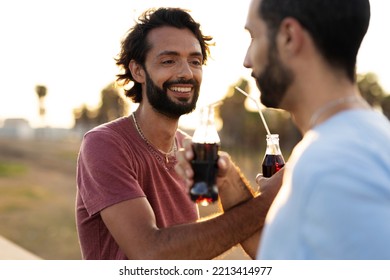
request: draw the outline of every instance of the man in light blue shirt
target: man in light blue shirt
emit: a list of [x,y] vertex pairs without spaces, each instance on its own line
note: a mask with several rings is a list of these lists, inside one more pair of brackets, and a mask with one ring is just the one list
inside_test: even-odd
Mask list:
[[258,256],[262,259],[390,259],[390,154],[389,150],[390,136],[390,127],[387,119],[375,112],[364,110],[350,110],[338,114],[306,133],[304,138],[294,150],[285,173],[283,186],[269,212]]
[[[390,259],[390,123],[382,114],[372,109],[361,96],[356,83],[356,57],[369,25],[370,15],[370,5],[368,0],[251,0],[245,28],[250,32],[251,42],[244,60],[244,66],[250,68],[261,92],[260,99],[264,106],[283,109],[289,112],[304,137],[295,148],[284,170],[282,184],[276,175],[266,179],[258,174],[257,179],[261,191],[267,191],[259,196],[266,196],[270,189],[280,190],[268,211],[258,247],[257,258],[262,259]],[[188,180],[192,179],[187,162],[192,158],[179,157],[179,172]],[[220,163],[219,181],[229,177],[229,157],[223,157],[225,169]],[[257,215],[264,214],[258,210]]]
[[294,150],[285,170],[282,187],[268,213],[257,257],[261,259],[390,259],[390,124],[382,114],[373,111],[361,97],[356,84],[355,66],[358,50],[369,25],[370,9],[369,0],[305,0],[297,1],[275,0],[253,0],[248,15],[246,28],[253,37],[243,65],[253,70],[253,75],[261,92],[261,101],[266,106],[284,109],[290,112],[304,137]]

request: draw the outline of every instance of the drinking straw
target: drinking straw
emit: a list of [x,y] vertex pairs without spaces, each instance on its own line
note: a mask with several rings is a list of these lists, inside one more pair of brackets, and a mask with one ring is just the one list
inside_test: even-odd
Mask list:
[[217,100],[219,101],[216,101],[212,103],[205,106],[206,107],[211,107],[209,108],[213,107],[216,107],[222,104],[224,102],[221,100]]
[[254,101],[256,105],[260,116],[266,130],[268,135],[270,136],[271,134],[264,117],[262,113],[262,112],[259,100],[256,99],[251,96],[250,95],[240,88],[236,86],[235,89],[239,91],[241,93],[249,98],[253,101]]

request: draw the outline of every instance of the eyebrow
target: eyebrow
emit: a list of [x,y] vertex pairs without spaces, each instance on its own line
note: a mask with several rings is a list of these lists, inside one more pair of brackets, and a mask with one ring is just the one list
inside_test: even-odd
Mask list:
[[[176,51],[163,51],[158,54],[159,58],[161,56],[167,55],[180,56],[180,53]],[[198,57],[203,57],[202,53],[200,52],[193,52],[189,54],[191,55],[189,56]]]

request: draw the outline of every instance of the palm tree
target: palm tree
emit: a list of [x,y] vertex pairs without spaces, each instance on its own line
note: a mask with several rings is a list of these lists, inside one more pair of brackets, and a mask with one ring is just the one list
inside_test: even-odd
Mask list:
[[47,94],[47,90],[46,86],[41,85],[37,85],[35,88],[36,94],[38,95],[39,103],[39,114],[42,120],[43,123],[44,121],[44,119],[46,111],[44,102],[44,98],[45,98]]

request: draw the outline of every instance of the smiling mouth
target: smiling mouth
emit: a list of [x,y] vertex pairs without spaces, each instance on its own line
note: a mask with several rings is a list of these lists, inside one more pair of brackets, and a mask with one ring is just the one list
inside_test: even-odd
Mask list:
[[191,87],[175,86],[171,86],[173,87],[169,87],[169,90],[173,91],[171,92],[180,93],[184,93],[182,94],[190,93],[192,90],[192,85]]

